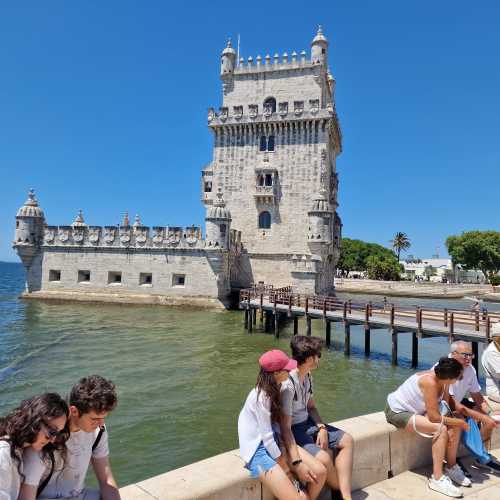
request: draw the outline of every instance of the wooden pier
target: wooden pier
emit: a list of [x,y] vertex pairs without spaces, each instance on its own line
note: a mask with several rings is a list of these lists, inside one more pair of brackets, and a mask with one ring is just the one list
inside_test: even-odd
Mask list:
[[478,346],[480,342],[490,343],[491,324],[500,320],[500,314],[478,311],[474,312],[463,310],[417,306],[412,307],[395,305],[390,303],[360,303],[349,300],[343,301],[331,296],[305,295],[293,293],[292,287],[275,288],[271,285],[257,285],[240,291],[240,306],[244,311],[244,324],[249,333],[256,329],[258,320],[260,329],[266,331],[274,331],[274,336],[279,337],[281,322],[286,319],[293,320],[293,335],[299,334],[299,317],[305,318],[305,335],[312,335],[312,320],[318,319],[323,321],[327,346],[331,346],[331,323],[335,322],[344,324],[344,353],[349,357],[351,350],[351,325],[363,325],[365,355],[369,357],[371,348],[371,331],[379,329],[388,330],[392,340],[392,365],[398,365],[398,334],[410,333],[412,337],[412,367],[418,366],[418,357],[419,339],[430,337],[446,337],[450,343],[455,340],[463,340],[471,342],[475,356],[473,362],[474,368],[478,369]]

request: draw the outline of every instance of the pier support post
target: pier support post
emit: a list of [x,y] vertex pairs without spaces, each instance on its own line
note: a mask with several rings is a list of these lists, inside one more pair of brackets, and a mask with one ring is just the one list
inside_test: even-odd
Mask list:
[[412,332],[412,360],[411,364],[412,368],[416,368],[418,365],[418,336],[416,332]]
[[472,361],[472,364],[476,371],[477,373],[478,369],[478,361],[479,363],[478,354],[478,342],[474,341],[472,343],[472,351],[474,355],[474,357]]
[[391,362],[393,366],[397,366],[398,362],[397,355],[398,357],[398,335],[397,331],[393,329],[391,332],[392,344]]
[[325,332],[326,344],[329,348],[331,344],[331,322],[327,320],[325,322]]
[[344,349],[344,353],[346,356],[350,356],[350,324],[346,321],[344,325],[345,332]]
[[257,309],[255,309],[257,308],[253,309],[253,324],[256,328],[257,318]]
[[246,307],[244,310],[244,328],[245,330],[248,329],[248,314],[249,316],[248,310]]
[[248,330],[250,334],[253,330],[253,317],[254,315],[252,310],[251,307],[248,311]]
[[299,320],[298,316],[294,316],[293,319],[293,334],[294,336],[298,334],[298,320]]
[[312,321],[310,316],[308,315],[306,315],[306,334],[307,336],[311,336],[312,334]]
[[263,300],[263,295],[261,292],[260,299],[260,325],[261,329],[264,329],[263,325],[264,317]]
[[274,317],[274,332],[275,338],[279,338],[279,315],[278,311],[275,310]]
[[365,356],[369,357],[370,355],[370,332],[369,321],[371,314],[371,302],[365,306],[365,324],[364,329],[365,351]]

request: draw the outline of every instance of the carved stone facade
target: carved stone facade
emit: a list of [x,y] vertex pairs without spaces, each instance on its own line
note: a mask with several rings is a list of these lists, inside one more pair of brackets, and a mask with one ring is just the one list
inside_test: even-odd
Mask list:
[[71,225],[48,226],[32,190],[17,215],[14,246],[27,270],[27,294],[47,292],[87,294],[205,297],[225,302],[231,290],[261,281],[279,286],[293,285],[302,293],[328,293],[332,291],[335,266],[339,256],[341,221],[336,211],[338,183],[335,160],[341,152],[341,136],[334,100],[334,80],[328,69],[327,57],[328,43],[320,29],[311,44],[311,59],[307,60],[305,52],[284,54],[281,61],[278,55],[236,61],[236,53],[229,42],[221,55],[221,72],[223,101],[218,113],[211,107],[208,112],[208,124],[214,135],[213,159],[202,171],[201,198],[206,207],[205,239],[199,226],[182,227],[144,226],[137,215],[132,225],[126,212],[121,225],[105,226],[87,225],[81,210]]

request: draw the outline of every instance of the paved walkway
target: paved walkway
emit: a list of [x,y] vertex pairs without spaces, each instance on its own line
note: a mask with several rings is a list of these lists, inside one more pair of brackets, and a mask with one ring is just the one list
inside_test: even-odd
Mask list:
[[[405,472],[395,477],[356,491],[353,495],[353,500],[420,500],[424,498],[431,500],[444,500],[450,497],[434,492],[428,488],[427,481],[431,474],[431,467],[424,468]],[[473,487],[467,488],[461,488],[465,498],[469,500],[500,500],[500,475],[495,475],[487,474],[481,470],[470,467],[471,459],[467,458],[462,460],[472,474]],[[500,449],[492,450],[492,454],[497,457],[500,457]]]

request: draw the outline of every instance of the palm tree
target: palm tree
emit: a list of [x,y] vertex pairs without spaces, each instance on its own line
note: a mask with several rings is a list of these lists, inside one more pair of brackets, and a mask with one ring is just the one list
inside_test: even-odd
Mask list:
[[402,250],[406,251],[411,247],[411,243],[405,232],[397,232],[394,237],[390,242],[391,245],[397,255],[398,263],[400,259],[400,254]]

